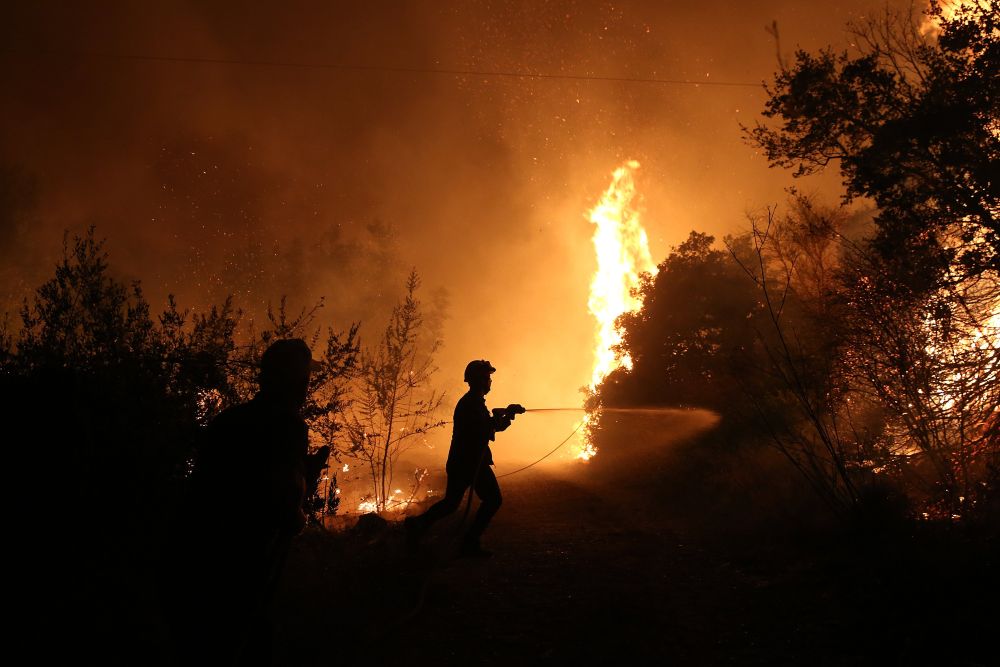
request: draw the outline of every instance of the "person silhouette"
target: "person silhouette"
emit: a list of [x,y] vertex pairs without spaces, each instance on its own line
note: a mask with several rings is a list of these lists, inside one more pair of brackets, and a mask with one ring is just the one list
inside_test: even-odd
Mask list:
[[463,380],[469,384],[469,390],[456,404],[453,421],[453,433],[446,466],[447,482],[445,497],[419,516],[408,517],[404,522],[408,544],[414,546],[433,523],[451,514],[459,507],[467,489],[472,487],[481,502],[473,521],[463,538],[460,553],[465,556],[487,557],[492,554],[481,547],[481,537],[492,518],[501,507],[502,497],[497,478],[491,467],[494,462],[489,443],[495,440],[495,432],[507,430],[516,415],[526,411],[522,406],[513,403],[504,409],[494,409],[493,413],[486,407],[485,398],[492,386],[492,374],[497,370],[486,360],[472,360],[466,367]]
[[181,662],[210,665],[269,664],[271,651],[269,607],[293,537],[305,526],[306,518],[303,508],[308,481],[325,463],[330,451],[326,446],[311,454],[308,450],[307,425],[299,414],[307,398],[310,374],[314,363],[308,345],[302,339],[285,339],[271,344],[260,359],[259,391],[250,402],[227,408],[209,424],[199,445],[191,480],[191,491],[182,529],[186,535],[185,578],[175,593],[183,596],[175,606]]

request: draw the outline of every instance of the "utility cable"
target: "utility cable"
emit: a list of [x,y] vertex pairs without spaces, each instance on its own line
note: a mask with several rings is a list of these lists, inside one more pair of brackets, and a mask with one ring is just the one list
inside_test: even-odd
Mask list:
[[392,66],[252,59],[219,58],[88,51],[37,51],[31,53],[4,48],[0,52],[10,55],[31,58],[56,57],[74,59],[93,59],[190,64],[223,65],[300,69],[423,74],[549,80],[633,83],[727,87],[746,87],[761,88],[761,83],[738,81],[721,81],[661,78],[657,77],[636,77],[581,74],[562,74],[500,70],[486,70]]

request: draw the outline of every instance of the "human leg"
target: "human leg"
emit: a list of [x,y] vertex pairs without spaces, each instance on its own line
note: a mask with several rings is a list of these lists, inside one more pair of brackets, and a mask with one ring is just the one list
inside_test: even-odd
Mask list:
[[469,482],[462,476],[449,474],[446,490],[445,497],[436,503],[424,513],[417,516],[407,517],[404,521],[407,539],[411,546],[416,546],[420,538],[429,528],[435,522],[453,513],[460,505],[466,490],[469,486]]
[[484,466],[477,477],[474,489],[480,500],[480,506],[466,536],[466,541],[477,545],[480,538],[492,518],[499,509],[502,503],[502,497],[498,482],[494,472],[490,466]]
[[445,494],[444,498],[436,503],[423,514],[415,518],[420,520],[424,525],[428,527],[435,522],[453,513],[460,505],[466,489],[469,487],[469,483],[463,478],[453,475],[449,475]]

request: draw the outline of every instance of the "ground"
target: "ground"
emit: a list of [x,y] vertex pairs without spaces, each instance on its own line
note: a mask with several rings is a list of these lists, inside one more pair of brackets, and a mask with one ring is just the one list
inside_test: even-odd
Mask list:
[[[489,561],[454,557],[460,518],[440,524],[415,554],[406,550],[398,524],[368,531],[310,532],[300,538],[290,559],[276,608],[276,652],[279,663],[301,665],[344,664],[426,665],[595,664],[637,659],[683,665],[754,665],[991,664],[992,651],[984,647],[991,623],[980,615],[944,609],[957,602],[953,589],[996,584],[995,570],[978,549],[951,551],[944,557],[907,536],[791,537],[732,526],[733,538],[698,525],[677,495],[677,486],[663,470],[683,449],[679,441],[657,454],[643,453],[643,465],[595,465],[530,470],[502,480],[505,502],[488,533]],[[992,570],[991,579],[969,582]]]

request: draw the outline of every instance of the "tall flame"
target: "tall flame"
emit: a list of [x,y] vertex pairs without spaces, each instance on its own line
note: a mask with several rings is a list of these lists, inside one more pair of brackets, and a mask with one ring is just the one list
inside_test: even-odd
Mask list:
[[614,349],[623,340],[614,322],[621,314],[637,311],[642,305],[641,299],[634,294],[643,273],[656,274],[657,269],[649,251],[647,234],[641,223],[633,172],[641,165],[632,159],[614,171],[611,184],[595,208],[590,212],[589,219],[596,227],[593,237],[598,266],[592,281],[588,306],[597,323],[597,328],[591,384],[592,390],[611,372],[622,365],[631,370],[632,362],[628,354],[618,355]]
[[[656,274],[657,269],[649,251],[647,234],[641,223],[634,174],[640,165],[637,161],[630,160],[613,172],[612,182],[596,206],[589,213],[589,221],[596,226],[593,239],[598,266],[591,283],[588,306],[597,323],[594,358],[590,388],[592,392],[610,372],[621,366],[631,369],[632,361],[628,354],[617,353],[614,348],[622,342],[622,336],[615,324],[618,317],[625,313],[638,311],[643,301],[635,294],[643,273]],[[588,460],[596,454],[596,448],[586,435],[577,448],[577,458]],[[584,425],[590,422],[590,414],[584,418]]]

